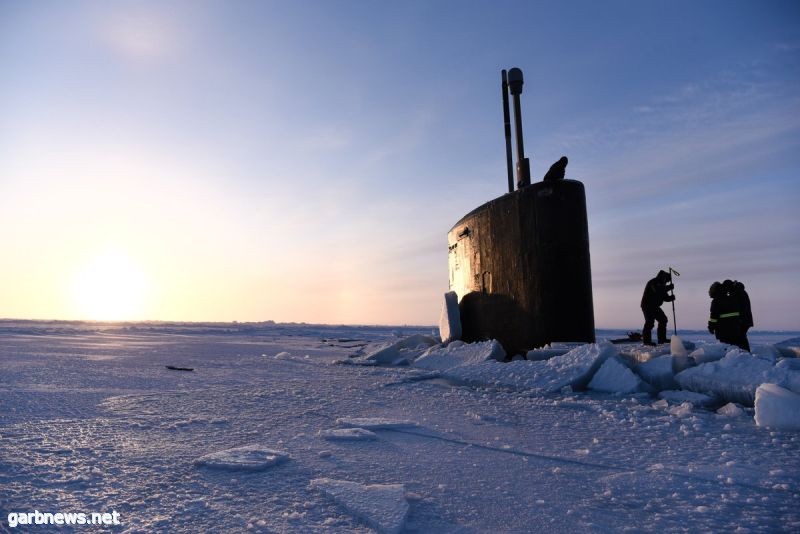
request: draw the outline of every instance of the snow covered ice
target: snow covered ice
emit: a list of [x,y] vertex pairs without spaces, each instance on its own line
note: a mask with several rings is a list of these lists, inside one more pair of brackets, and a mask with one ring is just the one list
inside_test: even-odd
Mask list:
[[[800,432],[774,425],[758,426],[762,414],[786,414],[788,404],[753,391],[755,407],[718,399],[708,407],[683,390],[666,400],[642,391],[622,392],[629,383],[613,374],[605,384],[614,394],[587,389],[603,367],[625,369],[657,390],[675,391],[669,384],[671,368],[666,351],[604,344],[550,347],[555,352],[542,361],[498,362],[492,356],[491,344],[430,343],[431,328],[342,327],[297,325],[39,323],[0,321],[0,531],[7,527],[7,513],[38,510],[56,512],[119,511],[123,532],[515,532],[710,531],[795,532],[800,530]],[[702,374],[706,383],[723,383],[730,363],[751,386],[758,371],[789,393],[798,369],[786,356],[797,343],[778,344],[797,333],[776,338],[751,336],[751,344],[776,347],[778,360],[737,353],[686,370]],[[390,346],[409,366],[390,356],[373,365],[332,365],[343,360],[358,360]],[[423,369],[425,353],[442,357],[434,369]],[[172,364],[195,368],[193,373],[174,373],[163,367]],[[708,337],[698,340],[697,349],[712,345]]]
[[356,427],[348,428],[333,429],[320,431],[319,435],[325,439],[330,440],[363,441],[369,441],[378,439],[378,436],[373,432],[364,428]]
[[400,532],[405,522],[409,507],[405,497],[405,487],[400,484],[386,484],[366,485],[344,480],[334,480],[325,478],[311,480],[311,487],[321,491],[343,506],[356,517],[364,519],[367,524],[376,528],[379,532],[389,534],[396,534]]
[[195,461],[196,465],[212,468],[236,470],[262,470],[281,463],[290,457],[287,453],[270,449],[257,445],[250,445],[248,446],[238,447],[204,455]]
[[453,342],[446,346],[434,346],[423,353],[420,357],[413,361],[413,366],[431,370],[445,370],[464,365],[474,364],[489,361],[502,361],[507,355],[498,341],[492,340],[468,344],[458,341]]

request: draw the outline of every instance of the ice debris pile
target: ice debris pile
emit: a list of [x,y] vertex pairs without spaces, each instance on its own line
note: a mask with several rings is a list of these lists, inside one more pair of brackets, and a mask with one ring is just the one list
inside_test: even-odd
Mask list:
[[416,335],[379,347],[361,359],[372,364],[407,365],[435,372],[435,376],[462,384],[506,388],[541,395],[566,391],[589,390],[613,394],[639,394],[656,396],[669,404],[693,406],[714,409],[728,405],[723,415],[745,412],[740,407],[755,407],[755,421],[760,426],[788,429],[800,428],[800,338],[773,345],[756,346],[751,353],[722,343],[674,343],[670,346],[614,345],[607,342],[593,344],[557,343],[509,359],[502,347],[496,340],[468,343],[458,340],[443,344],[433,337]]

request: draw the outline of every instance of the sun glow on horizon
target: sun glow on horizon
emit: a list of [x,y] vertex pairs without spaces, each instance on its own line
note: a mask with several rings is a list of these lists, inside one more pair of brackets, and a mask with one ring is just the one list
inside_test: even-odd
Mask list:
[[75,311],[81,318],[91,320],[129,320],[142,319],[145,309],[147,292],[149,284],[146,274],[133,259],[120,250],[110,249],[96,255],[78,269],[74,275],[72,287],[72,300]]

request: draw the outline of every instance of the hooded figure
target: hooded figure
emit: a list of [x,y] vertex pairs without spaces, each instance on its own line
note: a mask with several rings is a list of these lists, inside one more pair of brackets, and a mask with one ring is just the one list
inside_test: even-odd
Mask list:
[[730,280],[726,280],[721,284],[715,282],[709,290],[709,295],[712,299],[708,328],[720,342],[736,346],[748,350],[741,343],[741,317],[739,299],[735,294],[734,283]]
[[749,342],[747,338],[747,333],[748,329],[754,326],[750,300],[743,283],[734,280],[732,286],[733,287],[732,294],[738,304],[738,310],[740,313],[740,329],[739,342],[736,344],[749,352],[750,348]]
[[670,302],[675,300],[675,296],[667,293],[675,288],[671,281],[671,275],[667,272],[660,270],[656,277],[648,281],[645,287],[641,302],[641,306],[645,320],[645,322],[642,333],[643,343],[647,345],[655,345],[652,341],[652,329],[655,323],[658,322],[657,332],[658,344],[667,343],[666,333],[668,319],[660,307],[665,302]]
[[562,156],[558,161],[553,164],[543,178],[543,181],[563,180],[565,176],[565,169],[568,163],[568,159],[566,156]]

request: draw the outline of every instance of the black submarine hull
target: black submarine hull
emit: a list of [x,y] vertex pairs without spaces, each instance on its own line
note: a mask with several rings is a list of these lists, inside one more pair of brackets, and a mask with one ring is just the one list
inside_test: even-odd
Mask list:
[[486,203],[464,216],[448,233],[449,288],[458,294],[464,342],[497,339],[509,355],[561,341],[595,342],[588,227],[584,185],[576,180],[557,180],[535,183]]

